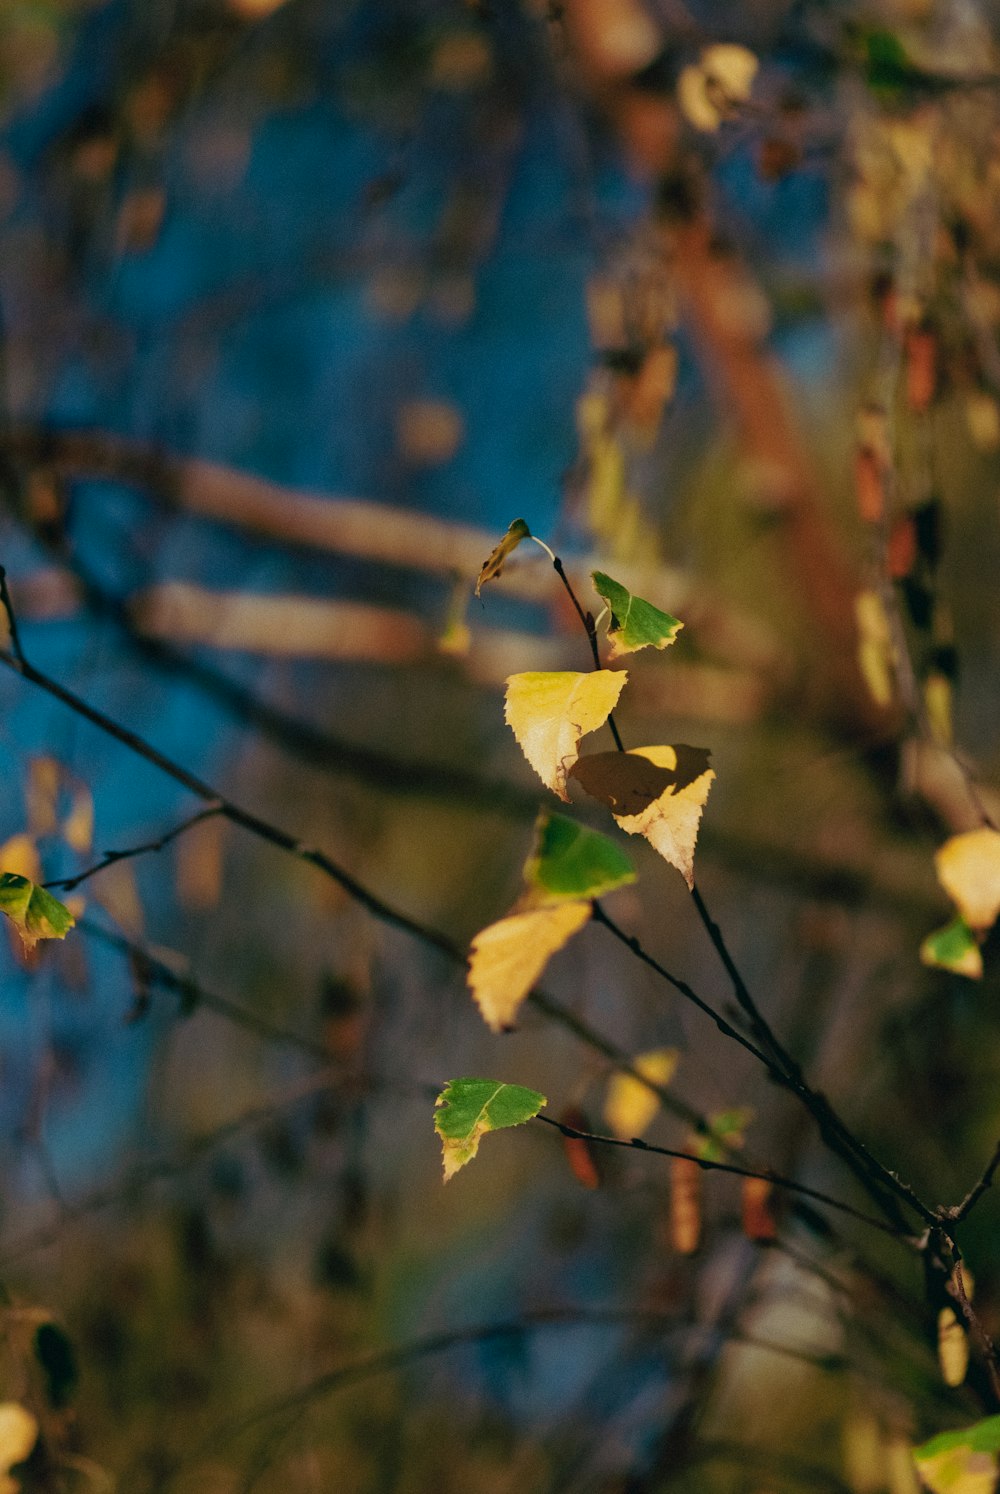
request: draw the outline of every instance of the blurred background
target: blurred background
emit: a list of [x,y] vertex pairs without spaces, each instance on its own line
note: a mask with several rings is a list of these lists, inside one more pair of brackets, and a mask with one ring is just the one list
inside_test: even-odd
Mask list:
[[[517,670],[589,668],[587,640],[543,552],[523,545],[477,601],[478,567],[517,516],[559,552],[586,608],[595,565],[686,623],[670,653],[634,655],[619,720],[627,741],[709,747],[717,774],[698,843],[697,882],[764,1013],[861,1137],[933,1204],[959,1201],[1000,1135],[996,952],[981,981],[920,963],[921,942],[950,915],[932,860],[944,837],[996,817],[1000,542],[1000,181],[997,18],[985,0],[561,0],[6,0],[0,12],[0,550],[28,659],[233,800],[332,857],[382,900],[461,945],[511,907],[545,799],[503,719],[503,680]],[[916,1490],[909,1444],[993,1410],[982,1366],[949,1388],[936,1361],[937,1318],[911,1250],[862,1224],[775,1197],[749,1222],[737,1178],[705,1177],[696,1241],[684,1236],[665,1158],[569,1148],[541,1124],[487,1140],[476,1164],[443,1187],[432,1099],[447,1079],[476,1073],[541,1089],[552,1113],[604,1132],[614,1054],[680,1053],[648,1140],[687,1147],[693,1112],[718,1125],[735,1153],[864,1207],[866,1200],[795,1101],[598,926],[586,928],[544,974],[563,1020],[529,1004],[515,1034],[489,1034],[454,964],[296,858],[215,817],[80,884],[76,931],[31,953],[0,939],[0,1259],[4,1289],[2,1397],[31,1407],[43,1436],[18,1480],[25,1490],[549,1494]],[[0,865],[40,880],[68,879],[117,851],[157,842],[202,807],[189,791],[8,669],[0,682]],[[613,917],[720,1010],[733,994],[679,875],[633,839],[639,882],[608,900]],[[1000,1328],[996,1203],[987,1195],[962,1238],[984,1324]],[[577,791],[572,814],[603,829],[607,819]]]

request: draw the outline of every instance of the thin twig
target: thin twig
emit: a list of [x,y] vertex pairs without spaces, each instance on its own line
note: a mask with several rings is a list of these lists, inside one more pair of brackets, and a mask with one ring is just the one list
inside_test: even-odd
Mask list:
[[897,1239],[909,1238],[909,1232],[898,1229],[882,1220],[857,1209],[852,1205],[769,1169],[753,1169],[733,1163],[725,1163],[701,1157],[686,1151],[658,1146],[637,1137],[626,1139],[581,1130],[548,1116],[537,1115],[535,1119],[556,1128],[565,1136],[604,1145],[651,1153],[672,1158],[682,1158],[690,1161],[703,1170],[722,1172],[746,1178],[757,1178],[768,1182],[779,1188],[796,1193],[846,1214]]
[[966,1218],[982,1196],[991,1187],[1000,1162],[1000,1142],[999,1140],[991,1157],[979,1179],[961,1202],[952,1208],[943,1210],[940,1215],[942,1219],[953,1224],[957,1224]]
[[227,819],[264,841],[314,866],[339,885],[355,900],[384,922],[408,931],[452,958],[463,958],[449,937],[422,924],[380,899],[324,852],[308,845],[286,831],[221,795],[207,783],[168,757],[136,733],[124,727],[75,693],[9,650],[0,648],[0,662],[59,701],[182,786]]
[[1000,1404],[1000,1360],[996,1345],[984,1327],[979,1316],[973,1308],[965,1284],[961,1258],[956,1254],[955,1264],[948,1283],[948,1290],[958,1305],[981,1350],[995,1400]]
[[675,976],[646,951],[637,938],[629,935],[605,912],[601,904],[595,900],[593,907],[593,920],[603,925],[639,959],[712,1020],[723,1035],[736,1042],[770,1070],[774,1067],[764,1052],[734,1026],[720,1013],[698,995],[688,983]]
[[[153,1494],[169,1488],[181,1471],[209,1453],[263,1422],[303,1408],[341,1389],[374,1376],[392,1372],[454,1348],[506,1338],[518,1338],[531,1331],[544,1328],[571,1327],[584,1324],[668,1326],[677,1331],[684,1331],[686,1324],[678,1324],[676,1313],[637,1308],[556,1306],[528,1309],[518,1317],[430,1334],[409,1343],[371,1354],[333,1369],[291,1392],[258,1405],[216,1430],[153,1486]],[[737,1331],[732,1337],[740,1343],[799,1360],[823,1370],[837,1369],[839,1356],[788,1346]]]
[[49,881],[43,884],[47,888],[54,888],[69,892],[111,865],[149,853],[159,852],[169,844],[195,826],[211,818],[221,815],[223,811],[221,804],[215,803],[196,813],[174,827],[156,840],[118,851],[107,851],[103,853],[101,861],[72,877]]
[[[593,658],[595,670],[602,668],[595,624],[592,614],[583,609],[567,576],[561,558],[553,556],[553,567],[567,592],[585,631]],[[613,713],[609,713],[607,723],[611,731],[617,750],[624,751],[624,745],[618,730]]]
[[[712,918],[696,883],[692,888],[692,898],[699,916],[728,974],[739,1005],[747,1016],[754,1034],[770,1053],[783,1079],[778,1080],[799,1097],[813,1115],[827,1142],[845,1161],[847,1152],[853,1154],[860,1168],[885,1191],[907,1202],[928,1226],[938,1221],[938,1215],[924,1204],[910,1187],[882,1164],[839,1116],[825,1096],[810,1086],[801,1067],[776,1036],[751,994],[729,950],[719,926]],[[862,1175],[855,1166],[856,1175]]]
[[122,953],[135,962],[148,982],[174,993],[180,998],[182,1010],[203,1007],[258,1037],[263,1041],[287,1045],[324,1064],[330,1064],[331,1052],[320,1043],[270,1020],[232,1000],[209,990],[189,974],[178,972],[146,946],[105,928],[85,916],[77,920],[76,927],[80,933]]
[[[696,884],[691,891],[696,910],[728,974],[738,1002],[747,1017],[757,1043],[753,1043],[719,1013],[645,951],[638,939],[629,937],[594,903],[594,916],[631,949],[634,954],[713,1020],[720,1031],[752,1053],[768,1070],[774,1079],[795,1094],[812,1114],[826,1143],[848,1166],[899,1232],[908,1232],[897,1199],[906,1202],[928,1226],[938,1223],[938,1215],[921,1202],[913,1190],[879,1162],[838,1116],[825,1096],[810,1088],[799,1065],[779,1042],[751,995],[716,923],[712,919]],[[596,668],[602,668],[593,617],[583,610],[557,556],[552,562],[568,593],[587,636]],[[616,726],[609,718],[618,751],[625,750]]]

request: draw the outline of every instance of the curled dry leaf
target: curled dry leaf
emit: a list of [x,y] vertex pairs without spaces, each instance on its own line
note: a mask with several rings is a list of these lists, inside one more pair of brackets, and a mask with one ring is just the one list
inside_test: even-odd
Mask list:
[[472,941],[469,959],[468,984],[485,1020],[494,1033],[511,1028],[521,1006],[547,962],[590,918],[592,907],[589,901],[574,901],[516,911],[483,929]]
[[[591,1191],[600,1187],[601,1177],[596,1148],[587,1137],[563,1135],[564,1153],[570,1170],[581,1185]],[[586,1114],[576,1106],[568,1106],[559,1117],[560,1123],[577,1131],[588,1131],[590,1127]]]
[[935,855],[935,866],[940,884],[955,903],[960,915],[973,930],[985,931],[992,926],[1000,912],[1000,832],[984,827],[979,829],[953,836],[942,845]]
[[501,574],[506,560],[523,539],[530,537],[530,530],[525,520],[519,518],[512,522],[503,538],[493,550],[481,567],[475,586],[475,596],[479,596],[483,585]]
[[579,760],[570,771],[587,793],[608,805],[620,827],[630,834],[642,834],[666,861],[678,869],[691,889],[694,884],[693,859],[701,817],[715,774],[708,766],[708,750],[682,745],[637,748],[625,753],[595,753]]
[[505,717],[528,761],[549,788],[567,803],[566,778],[577,759],[580,738],[604,725],[616,704],[627,680],[626,671],[595,670],[588,673],[568,672],[530,672],[512,675],[507,682]]
[[697,1250],[700,1242],[702,1219],[701,1208],[702,1186],[702,1170],[692,1157],[674,1157],[671,1162],[670,1175],[670,1237],[672,1246],[679,1254],[691,1255]]
[[777,1225],[773,1205],[773,1185],[768,1179],[759,1177],[745,1177],[742,1182],[741,1197],[741,1219],[743,1231],[749,1239],[759,1242],[765,1242],[775,1239],[777,1235]]

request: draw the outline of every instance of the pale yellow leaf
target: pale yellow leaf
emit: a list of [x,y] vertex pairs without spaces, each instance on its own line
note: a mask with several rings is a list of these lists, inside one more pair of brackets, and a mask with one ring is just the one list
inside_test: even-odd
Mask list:
[[643,747],[623,753],[593,754],[579,760],[571,772],[587,792],[609,806],[619,826],[629,834],[642,834],[664,859],[679,870],[690,888],[694,885],[693,858],[701,817],[715,774],[709,767],[707,750],[680,745]]
[[38,1438],[39,1428],[36,1418],[24,1407],[16,1402],[9,1401],[0,1403],[0,1468],[6,1474],[11,1467],[27,1460]]
[[603,725],[614,708],[628,677],[626,671],[595,670],[589,673],[565,672],[531,672],[512,675],[507,681],[505,717],[528,761],[546,785],[567,803],[566,778],[577,759],[580,738]]
[[964,1382],[969,1360],[969,1350],[967,1336],[953,1309],[946,1306],[941,1309],[938,1316],[937,1338],[938,1342],[938,1358],[943,1380],[950,1387],[957,1387]]
[[878,1419],[867,1406],[850,1411],[842,1425],[842,1452],[847,1485],[854,1494],[881,1494],[885,1487],[885,1448],[882,1430]]
[[486,1022],[495,1033],[508,1029],[514,1023],[519,1009],[547,962],[589,919],[592,910],[590,901],[579,901],[515,912],[483,929],[472,941],[469,959],[468,984]]
[[0,848],[0,873],[9,872],[27,878],[30,882],[39,883],[42,879],[42,871],[40,858],[34,838],[26,833],[19,833],[9,838]]
[[890,625],[881,598],[876,591],[862,591],[855,599],[855,609],[858,632],[858,662],[861,673],[875,703],[884,708],[892,704],[895,692],[895,652],[892,641]]
[[[622,1139],[642,1136],[654,1118],[660,1105],[659,1097],[646,1085],[630,1074],[616,1073],[610,1078],[604,1108],[604,1118],[614,1134]],[[654,1084],[664,1086],[670,1082],[679,1060],[679,1050],[667,1048],[648,1052],[635,1058],[632,1065],[637,1072]]]
[[715,132],[734,104],[745,102],[748,98],[760,63],[754,53],[739,44],[721,43],[704,49],[698,63],[685,67],[679,76],[677,88],[678,102],[682,112],[695,127],[706,132]]
[[51,756],[40,756],[31,758],[27,794],[28,823],[34,835],[45,835],[55,832],[58,825],[57,808],[62,776],[62,769],[57,759]]
[[940,884],[955,903],[963,919],[973,930],[986,930],[992,926],[1000,912],[1000,832],[986,827],[951,837],[935,853],[935,866]]
[[91,850],[93,842],[94,820],[94,811],[92,795],[86,785],[80,784],[74,790],[70,810],[63,824],[63,837],[71,848],[81,854],[86,854]]

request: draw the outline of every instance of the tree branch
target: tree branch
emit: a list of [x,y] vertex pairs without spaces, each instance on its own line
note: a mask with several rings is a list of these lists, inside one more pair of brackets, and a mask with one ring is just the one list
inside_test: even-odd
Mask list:
[[699,1157],[687,1151],[667,1148],[649,1143],[637,1137],[626,1139],[580,1130],[555,1119],[538,1114],[534,1119],[556,1128],[565,1136],[604,1145],[651,1153],[658,1155],[689,1160],[704,1171],[716,1171],[747,1178],[755,1178],[770,1182],[775,1186],[824,1204],[895,1238],[904,1239],[912,1238],[909,1232],[895,1227],[848,1204],[769,1169],[753,1169],[733,1163],[725,1163]]
[[101,861],[72,877],[49,881],[43,884],[47,888],[59,889],[69,892],[110,866],[122,861],[163,850],[170,843],[197,825],[222,813],[222,805],[217,803],[196,813],[174,827],[156,840],[118,851],[107,851],[103,853]]

